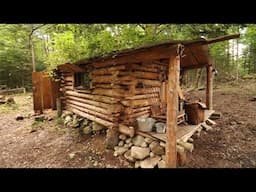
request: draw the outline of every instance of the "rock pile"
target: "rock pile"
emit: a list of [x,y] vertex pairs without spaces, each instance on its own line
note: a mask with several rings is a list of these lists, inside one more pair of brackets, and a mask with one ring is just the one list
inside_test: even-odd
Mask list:
[[69,126],[67,127],[79,128],[83,134],[87,134],[86,135],[99,132],[105,132],[106,128],[104,126],[85,118],[68,111],[63,111],[61,117],[64,121],[64,125]]
[[137,168],[141,167],[142,168],[152,168],[156,167],[163,168],[165,167],[165,143],[159,142],[147,137],[146,138],[140,135],[137,135],[132,138],[123,134],[119,134],[119,141],[118,145],[114,149],[114,156],[118,156],[123,155],[129,162],[134,163],[134,167]]

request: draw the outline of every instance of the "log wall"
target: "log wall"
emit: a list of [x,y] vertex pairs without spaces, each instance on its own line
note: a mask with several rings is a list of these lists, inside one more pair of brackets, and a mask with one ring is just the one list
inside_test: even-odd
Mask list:
[[91,87],[87,90],[77,90],[74,86],[74,74],[69,72],[61,71],[62,106],[66,109],[72,111],[89,119],[109,127],[117,126],[121,121],[127,124],[131,124],[135,122],[137,117],[146,117],[150,115],[151,111],[151,105],[160,103],[160,97],[161,83],[166,75],[167,66],[160,63],[146,62],[148,63],[130,63],[113,66],[109,66],[98,68],[94,67],[94,65],[86,66],[81,65],[80,67],[89,68],[89,76],[91,80]]

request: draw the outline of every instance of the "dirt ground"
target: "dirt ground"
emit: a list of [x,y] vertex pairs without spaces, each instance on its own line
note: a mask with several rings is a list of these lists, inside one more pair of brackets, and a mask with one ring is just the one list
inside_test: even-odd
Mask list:
[[[10,106],[0,105],[0,167],[3,168],[127,168],[132,166],[122,157],[114,157],[112,151],[105,151],[104,146],[105,134],[98,134],[91,136],[80,136],[78,129],[72,128],[67,128],[63,126],[58,118],[54,117],[51,121],[40,122],[34,123],[32,100],[30,94],[24,95],[15,95],[14,98],[17,104]],[[256,96],[256,81],[249,80],[244,82],[229,84],[214,89],[214,93],[213,106],[216,111],[220,111],[222,115],[221,119],[216,120],[217,125],[215,125],[212,131],[202,132],[200,137],[194,140],[194,151],[187,155],[188,159],[187,164],[183,167],[196,168],[223,168],[256,167],[256,101],[250,101],[251,97]],[[205,90],[191,93],[189,97],[193,98],[203,98],[205,94]],[[16,121],[15,118],[19,114],[25,116],[24,120]],[[48,114],[53,116],[56,114]]]

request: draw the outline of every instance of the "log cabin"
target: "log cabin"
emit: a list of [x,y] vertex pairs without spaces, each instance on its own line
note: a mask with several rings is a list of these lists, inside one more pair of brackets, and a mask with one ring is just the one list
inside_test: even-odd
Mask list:
[[135,126],[137,117],[161,116],[163,113],[167,124],[166,133],[163,138],[166,142],[166,158],[167,167],[176,167],[176,144],[179,133],[178,123],[178,118],[182,113],[182,109],[179,104],[179,100],[185,100],[180,87],[180,77],[185,71],[198,68],[206,68],[207,73],[206,92],[206,107],[208,111],[212,111],[213,83],[213,64],[209,52],[209,44],[240,37],[239,34],[234,34],[211,39],[201,39],[186,41],[171,41],[164,43],[116,52],[114,52],[106,56],[77,61],[74,63],[66,63],[58,66],[57,68],[61,81],[60,89],[61,95],[61,104],[62,108],[73,112],[79,115],[105,126],[114,132],[118,132],[120,125],[131,126]]

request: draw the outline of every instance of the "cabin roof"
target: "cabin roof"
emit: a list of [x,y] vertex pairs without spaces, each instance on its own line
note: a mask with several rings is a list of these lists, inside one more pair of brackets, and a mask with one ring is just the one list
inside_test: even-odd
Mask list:
[[210,57],[208,49],[208,44],[210,44],[227,40],[237,38],[241,35],[239,34],[231,34],[233,35],[228,35],[215,38],[209,39],[202,38],[194,40],[174,40],[158,44],[150,45],[137,48],[126,49],[119,51],[115,51],[105,56],[100,56],[88,59],[79,60],[73,64],[80,65],[96,65],[96,68],[111,65],[126,63],[143,62],[156,60],[167,59],[169,58],[173,49],[176,45],[180,44],[184,45],[184,50],[183,55],[185,56],[181,58],[181,67],[189,69],[190,68],[199,68],[204,66],[208,64]]

